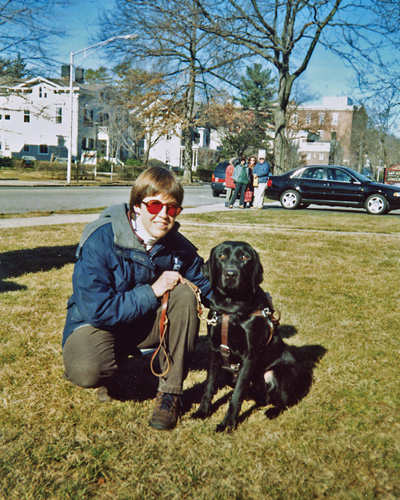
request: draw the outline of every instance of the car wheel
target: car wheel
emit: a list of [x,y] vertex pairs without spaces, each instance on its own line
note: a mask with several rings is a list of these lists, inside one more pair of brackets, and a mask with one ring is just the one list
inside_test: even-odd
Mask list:
[[287,190],[281,195],[280,200],[282,206],[286,209],[296,209],[300,204],[300,200],[301,202],[300,195],[296,192],[298,191],[291,190]]
[[365,208],[369,214],[378,215],[385,214],[388,210],[388,204],[386,198],[382,195],[378,194],[374,194],[370,196],[366,200],[365,204]]
[[221,192],[217,191],[213,190],[212,193],[213,197],[219,197],[220,193]]

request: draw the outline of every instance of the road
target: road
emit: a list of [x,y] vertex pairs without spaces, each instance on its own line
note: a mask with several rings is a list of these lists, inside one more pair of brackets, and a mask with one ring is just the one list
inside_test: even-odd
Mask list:
[[[98,208],[129,201],[131,186],[84,186],[80,187],[50,186],[0,186],[0,213],[23,213],[37,211],[55,211],[75,209]],[[209,184],[199,186],[186,186],[183,207],[195,207],[207,205],[224,205],[225,197],[213,198]]]

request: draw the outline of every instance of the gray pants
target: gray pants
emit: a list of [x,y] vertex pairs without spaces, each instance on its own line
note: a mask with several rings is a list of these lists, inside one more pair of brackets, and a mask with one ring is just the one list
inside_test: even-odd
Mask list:
[[[87,325],[76,329],[68,338],[63,349],[63,359],[66,372],[65,376],[71,382],[81,387],[92,388],[110,384],[117,380],[121,368],[130,355],[137,353],[138,349],[157,347],[160,340],[159,324],[161,312],[161,307],[152,317],[132,325],[132,331],[126,331],[118,333],[108,331]],[[183,382],[187,375],[191,355],[194,351],[199,329],[199,320],[197,314],[197,303],[195,295],[189,285],[179,284],[170,292],[167,312],[168,324],[164,337],[170,362],[169,372],[159,380],[159,391],[175,394],[182,394]],[[160,349],[159,358],[161,373],[167,368],[167,362],[164,353]]]

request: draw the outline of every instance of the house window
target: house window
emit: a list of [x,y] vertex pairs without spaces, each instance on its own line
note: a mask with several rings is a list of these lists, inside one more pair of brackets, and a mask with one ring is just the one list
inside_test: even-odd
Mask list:
[[324,153],[320,152],[319,155],[319,159],[320,161],[324,160]]
[[295,114],[293,116],[293,124],[296,125],[298,124],[298,116],[299,115]]
[[94,150],[94,140],[93,138],[89,138],[88,141],[88,149],[90,150]]
[[108,113],[102,112],[100,112],[99,115],[99,124],[100,126],[104,126],[108,125],[109,120],[109,116]]
[[62,122],[62,108],[56,108],[56,122],[57,124],[61,124]]
[[307,113],[306,116],[306,125],[311,125],[311,113]]
[[30,112],[29,110],[25,110],[24,113],[24,121],[25,123],[29,123],[30,121]]
[[93,126],[93,122],[94,114],[93,110],[90,110],[85,108],[84,110],[83,119],[83,125],[86,127],[91,127]]
[[86,146],[86,138],[84,138],[86,137],[82,138],[81,143],[81,148],[83,151],[87,149]]
[[57,136],[57,146],[60,147],[64,147],[65,145],[65,138],[66,137],[58,135],[60,136]]
[[5,150],[9,150],[10,148],[9,144],[8,143],[6,139],[5,141],[4,148]]
[[331,139],[332,141],[336,141],[336,137],[337,137],[336,131],[332,131],[331,134]]
[[30,148],[29,144],[25,144],[23,148],[23,151],[26,152],[30,152]]
[[5,120],[10,120],[10,115],[5,115]]
[[333,113],[332,116],[332,125],[338,125],[339,115],[339,113]]
[[319,125],[323,125],[325,121],[325,115],[324,113],[320,113],[319,116]]
[[43,144],[42,143],[39,147],[39,153],[42,154],[48,154],[48,146]]

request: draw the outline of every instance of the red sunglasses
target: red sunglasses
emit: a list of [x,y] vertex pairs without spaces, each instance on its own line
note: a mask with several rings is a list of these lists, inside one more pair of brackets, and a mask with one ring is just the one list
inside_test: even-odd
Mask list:
[[177,217],[181,212],[183,208],[176,204],[165,203],[161,203],[163,202],[156,200],[152,200],[148,202],[141,201],[146,207],[148,212],[152,215],[156,215],[161,212],[164,206],[168,207],[166,211],[168,216],[173,217]]

